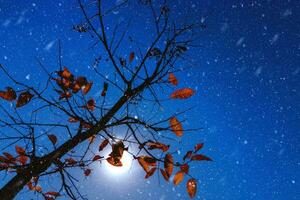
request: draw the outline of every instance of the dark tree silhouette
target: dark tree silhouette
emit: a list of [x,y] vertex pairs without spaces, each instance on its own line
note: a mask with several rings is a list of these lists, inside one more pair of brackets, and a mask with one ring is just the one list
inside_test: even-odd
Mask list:
[[[93,82],[79,73],[73,73],[71,68],[64,67],[61,52],[61,46],[59,41],[59,69],[55,72],[48,72],[41,62],[38,63],[47,75],[45,86],[41,88],[23,83],[16,79],[4,66],[0,65],[2,71],[12,83],[0,92],[1,101],[0,134],[1,143],[6,144],[0,157],[0,174],[10,172],[11,179],[0,189],[0,200],[12,199],[23,189],[28,189],[40,194],[46,199],[50,200],[66,194],[70,199],[85,199],[77,187],[69,169],[74,168],[83,169],[83,176],[89,176],[92,172],[93,165],[108,162],[112,165],[122,167],[121,159],[124,151],[130,153],[132,157],[145,171],[147,179],[156,172],[169,182],[170,175],[175,174],[173,181],[176,186],[187,176],[188,180],[186,185],[189,196],[194,198],[197,188],[197,181],[189,172],[189,165],[194,161],[210,161],[211,159],[197,152],[203,147],[202,143],[196,144],[191,151],[187,152],[182,160],[175,161],[170,151],[171,147],[163,142],[171,139],[159,133],[166,132],[172,132],[175,137],[181,137],[185,131],[198,131],[199,129],[183,129],[180,118],[188,110],[172,114],[166,118],[161,118],[161,91],[166,87],[174,87],[174,92],[167,98],[170,102],[173,99],[183,100],[193,96],[194,90],[187,87],[176,88],[178,81],[175,74],[180,72],[176,64],[179,60],[186,59],[185,55],[189,48],[193,47],[197,30],[203,28],[203,24],[192,23],[180,24],[170,18],[170,11],[167,1],[161,1],[159,5],[154,5],[151,0],[140,0],[138,3],[149,8],[155,31],[148,35],[153,35],[152,42],[144,47],[137,42],[134,37],[128,35],[130,28],[130,21],[127,25],[117,23],[111,33],[106,30],[105,20],[111,13],[133,2],[127,0],[104,10],[102,0],[93,1],[85,4],[79,0],[78,4],[83,16],[82,22],[73,26],[74,31],[84,34],[93,42],[92,48],[98,48],[103,56],[95,59],[94,72],[98,77],[95,81],[103,83],[103,89],[93,88]],[[61,178],[61,184],[56,191],[45,191],[39,180],[57,173]],[[136,109],[144,106],[153,106],[152,116],[135,117]],[[133,44],[134,50],[128,52],[129,56],[119,56],[119,50],[125,40]],[[123,136],[114,135],[112,129],[116,127],[126,127],[127,131]],[[112,75],[107,77],[102,66],[97,66],[102,62],[111,68],[107,69]],[[99,144],[99,152],[92,151],[91,147],[98,139],[102,140]],[[111,152],[108,157],[103,157],[100,152],[105,148],[110,148]],[[108,95],[113,93],[117,98],[113,101],[107,102]],[[83,152],[76,152],[75,148],[80,145],[87,149]],[[43,148],[48,152],[42,156],[36,148]],[[132,146],[136,146],[139,151],[134,153]],[[47,115],[49,120],[45,120],[41,115]]]

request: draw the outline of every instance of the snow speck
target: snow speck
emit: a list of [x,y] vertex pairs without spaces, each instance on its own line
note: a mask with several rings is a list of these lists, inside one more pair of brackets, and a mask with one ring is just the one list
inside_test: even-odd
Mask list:
[[257,68],[254,73],[254,74],[257,78],[262,72],[263,66],[262,68],[261,66]]
[[243,37],[242,37],[236,42],[236,46],[239,46],[244,42],[245,38]]
[[45,51],[49,51],[53,46],[55,42],[55,40],[54,40],[50,42],[44,47],[44,49]]

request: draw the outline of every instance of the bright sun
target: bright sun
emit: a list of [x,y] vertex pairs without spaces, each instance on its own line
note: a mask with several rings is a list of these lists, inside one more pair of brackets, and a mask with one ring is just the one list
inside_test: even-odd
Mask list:
[[123,174],[129,171],[131,167],[132,163],[132,159],[133,159],[131,155],[128,152],[124,151],[121,161],[123,165],[122,167],[117,167],[110,164],[106,161],[105,162],[105,166],[108,171],[112,174],[117,175]]

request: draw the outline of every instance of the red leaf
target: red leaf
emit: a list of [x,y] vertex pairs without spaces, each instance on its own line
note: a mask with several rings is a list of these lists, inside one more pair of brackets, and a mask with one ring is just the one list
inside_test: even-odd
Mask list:
[[212,159],[204,155],[200,154],[195,154],[197,155],[193,155],[191,158],[191,160],[195,160],[200,161],[204,160],[207,161],[212,161]]
[[146,176],[145,174],[145,179],[146,179],[152,176],[155,172],[157,168],[155,167],[153,168],[147,172]]
[[21,93],[18,98],[16,106],[17,108],[20,107],[21,107],[27,104],[31,100],[34,95],[29,92],[30,91],[26,91],[26,92]]
[[176,85],[174,86],[178,85],[178,81],[174,74],[172,73],[170,73],[169,76],[169,82],[174,85]]
[[16,99],[16,92],[12,89],[14,88],[8,87],[6,87],[6,91],[0,91],[0,97],[5,100],[10,101],[12,101]]
[[179,137],[181,137],[183,134],[183,128],[180,122],[177,118],[173,117],[171,117],[169,121],[171,130]]
[[54,146],[57,142],[57,137],[55,135],[51,134],[49,135],[48,136],[49,140],[51,141]]
[[129,56],[129,61],[130,63],[134,60],[135,56],[134,52],[131,52]]
[[25,149],[17,145],[15,147],[16,152],[20,155],[24,155],[25,153]]
[[99,146],[99,151],[101,151],[109,144],[109,140],[107,139],[105,139]]
[[171,94],[170,98],[175,99],[186,99],[190,97],[195,93],[194,90],[193,90],[189,88],[184,88],[182,89],[176,90]]
[[92,161],[96,161],[102,158],[104,158],[99,155],[95,155],[92,160]]
[[91,173],[91,169],[85,169],[84,171],[84,175],[87,176],[89,176]]
[[176,186],[177,185],[181,182],[183,181],[184,177],[184,172],[180,171],[176,173],[174,177],[173,182]]
[[167,174],[169,178],[172,174],[173,170],[173,156],[170,154],[166,154],[165,158],[164,159],[164,165],[165,171]]
[[202,148],[204,144],[202,143],[198,143],[200,144],[195,145],[194,150],[195,153],[201,149],[202,149]]
[[186,185],[187,191],[190,197],[191,198],[195,197],[195,195],[197,191],[197,183],[195,179],[189,179]]
[[72,166],[76,164],[77,162],[77,161],[70,157],[71,158],[66,158],[65,160],[67,164]]
[[192,155],[192,151],[188,151],[183,158],[184,161],[186,158],[190,158]]
[[21,155],[21,156],[17,158],[17,160],[21,165],[25,165],[27,163],[28,157],[24,155]]
[[189,165],[186,163],[180,166],[181,171],[187,174],[189,173]]

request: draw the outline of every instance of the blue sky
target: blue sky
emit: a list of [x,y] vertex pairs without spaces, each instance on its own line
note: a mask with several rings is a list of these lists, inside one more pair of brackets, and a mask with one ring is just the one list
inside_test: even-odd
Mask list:
[[[295,200],[300,198],[300,156],[300,83],[300,5],[298,1],[270,1],[233,1],[175,0],[172,4],[171,9],[179,20],[203,21],[208,27],[199,33],[199,48],[191,49],[189,53],[191,69],[179,74],[180,86],[188,86],[197,90],[196,95],[184,102],[174,101],[165,106],[166,113],[182,108],[195,107],[184,117],[189,120],[184,123],[184,127],[204,127],[203,131],[195,133],[187,133],[181,142],[180,153],[184,152],[193,146],[195,141],[205,143],[204,153],[213,158],[214,162],[194,165],[192,171],[199,180],[199,189],[197,199],[257,199]],[[96,53],[89,50],[90,40],[86,35],[80,35],[72,30],[72,26],[81,21],[82,16],[75,1],[41,1],[10,1],[0,0],[0,62],[20,80],[37,85],[44,76],[36,61],[36,57],[40,58],[50,71],[57,70],[57,39],[62,40],[63,61],[71,70],[86,75],[91,79],[95,77],[89,66]],[[109,174],[104,166],[95,166],[92,176],[85,179],[79,171],[73,171],[81,181],[80,188],[91,199],[188,199],[184,184],[176,187],[158,180],[156,176],[144,181],[144,173],[138,166],[134,166],[130,173],[118,176]],[[132,17],[135,25],[131,31],[138,40],[147,42],[152,33],[146,35],[148,23],[142,22],[147,12],[139,7],[132,7],[127,11],[117,13],[106,21],[108,28],[117,21]],[[40,199],[34,193],[24,190],[16,199]],[[43,182],[49,188],[54,187],[57,182],[56,178]],[[131,48],[128,43],[128,49],[122,49],[123,55],[128,55]],[[0,81],[6,82],[5,77],[0,73]],[[8,177],[0,178],[0,186]],[[100,87],[103,83],[95,83]]]

